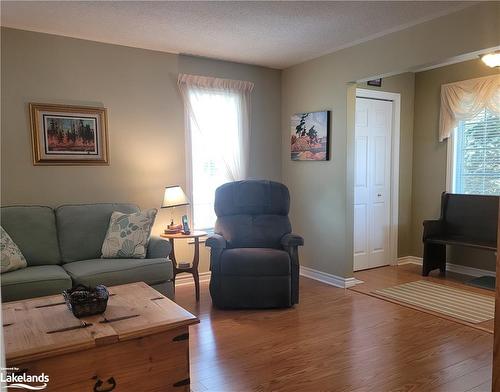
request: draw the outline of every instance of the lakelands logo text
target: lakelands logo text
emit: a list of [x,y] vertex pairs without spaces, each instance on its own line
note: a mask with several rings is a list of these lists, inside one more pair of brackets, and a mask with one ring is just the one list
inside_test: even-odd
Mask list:
[[40,375],[33,375],[22,373],[14,373],[20,370],[16,368],[7,368],[5,369],[1,369],[0,376],[0,382],[7,384],[6,388],[24,389],[27,390],[36,391],[45,389],[47,387],[49,380],[49,376],[42,372]]

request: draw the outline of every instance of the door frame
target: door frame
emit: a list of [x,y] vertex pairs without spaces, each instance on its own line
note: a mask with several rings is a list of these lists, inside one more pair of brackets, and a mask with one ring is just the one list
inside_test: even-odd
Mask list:
[[[398,259],[398,225],[399,203],[399,171],[400,149],[400,126],[401,104],[401,94],[375,90],[356,88],[356,98],[363,98],[387,101],[392,102],[392,118],[391,141],[391,159],[390,200],[390,225],[389,236],[390,256],[389,265],[397,265]],[[356,135],[356,127],[354,127],[354,132]],[[353,235],[354,238],[354,230]]]

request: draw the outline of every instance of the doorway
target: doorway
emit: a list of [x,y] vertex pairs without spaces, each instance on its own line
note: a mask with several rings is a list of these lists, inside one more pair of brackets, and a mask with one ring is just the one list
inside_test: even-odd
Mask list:
[[354,211],[354,271],[368,269],[397,263],[398,192],[399,184],[399,140],[400,98],[399,94],[370,90],[356,89],[355,147]]

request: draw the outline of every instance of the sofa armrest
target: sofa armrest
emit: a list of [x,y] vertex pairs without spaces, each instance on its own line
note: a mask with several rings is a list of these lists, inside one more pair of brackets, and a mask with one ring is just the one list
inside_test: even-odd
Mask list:
[[304,238],[296,234],[290,233],[289,234],[285,234],[281,239],[281,244],[285,249],[293,247],[302,246],[304,245]]
[[170,254],[171,250],[171,246],[170,242],[166,239],[161,238],[156,236],[152,236],[149,241],[148,245],[147,254],[146,258],[150,259],[157,258],[167,258]]
[[424,228],[423,233],[423,241],[424,241],[429,238],[435,236],[442,235],[444,230],[444,222],[441,220],[425,220],[423,223]]
[[205,246],[208,247],[221,250],[226,248],[227,244],[226,241],[223,236],[222,236],[218,234],[214,234],[210,236],[205,240]]

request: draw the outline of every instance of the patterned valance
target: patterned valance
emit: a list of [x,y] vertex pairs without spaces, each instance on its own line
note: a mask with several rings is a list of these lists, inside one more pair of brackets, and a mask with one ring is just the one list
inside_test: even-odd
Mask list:
[[494,75],[485,77],[473,79],[447,84],[441,86],[441,101],[439,131],[439,141],[442,141],[450,137],[453,130],[457,125],[458,121],[467,119],[473,117],[485,108],[500,116],[500,75]]

